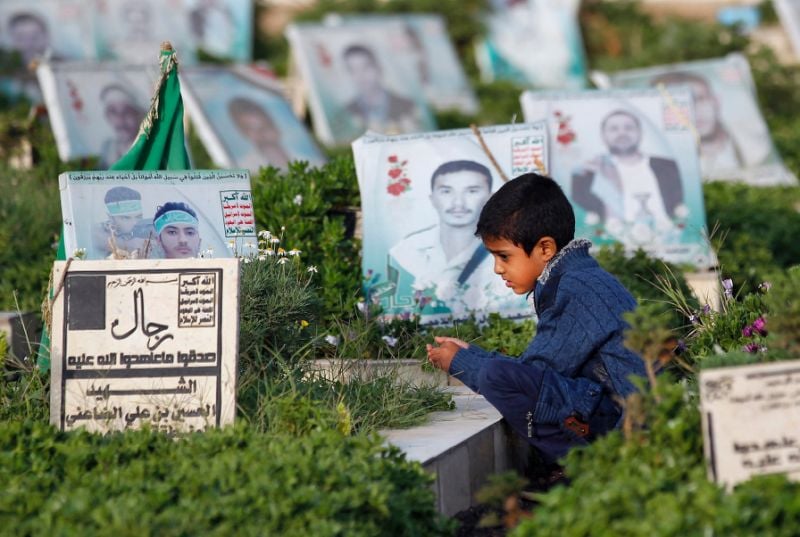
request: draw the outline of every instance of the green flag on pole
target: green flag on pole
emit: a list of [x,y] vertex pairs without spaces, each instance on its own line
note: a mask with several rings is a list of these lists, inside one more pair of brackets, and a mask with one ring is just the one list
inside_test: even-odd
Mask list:
[[[190,163],[185,144],[183,124],[183,104],[178,76],[178,64],[175,52],[169,42],[164,42],[161,47],[160,60],[160,76],[154,92],[149,111],[141,123],[137,139],[127,153],[111,166],[110,170],[122,171],[141,170],[183,170],[190,169]],[[38,364],[43,369],[49,369],[49,359],[50,339],[46,325],[43,332],[38,353]],[[67,260],[62,232],[57,252],[56,260]]]

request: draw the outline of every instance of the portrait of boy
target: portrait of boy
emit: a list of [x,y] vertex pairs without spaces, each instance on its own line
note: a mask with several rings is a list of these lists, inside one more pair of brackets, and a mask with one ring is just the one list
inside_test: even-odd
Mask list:
[[108,219],[94,226],[93,235],[93,245],[100,257],[107,257],[112,254],[135,258],[144,257],[146,243],[152,231],[152,227],[149,222],[143,219],[142,198],[139,192],[129,187],[117,186],[108,190],[104,197],[104,203]]
[[589,253],[590,241],[574,238],[575,218],[571,205],[558,184],[549,178],[529,172],[504,184],[486,203],[478,220],[476,233],[494,258],[494,271],[515,294],[533,295],[534,309],[538,319],[536,335],[519,358],[511,358],[455,338],[437,337],[427,348],[429,360],[434,366],[450,373],[494,405],[517,433],[538,450],[546,461],[551,463],[565,455],[570,448],[585,444],[620,425],[623,417],[619,401],[636,390],[629,377],[636,375],[645,376],[643,360],[623,345],[624,320],[622,314],[637,307],[635,299],[615,278],[599,266]]

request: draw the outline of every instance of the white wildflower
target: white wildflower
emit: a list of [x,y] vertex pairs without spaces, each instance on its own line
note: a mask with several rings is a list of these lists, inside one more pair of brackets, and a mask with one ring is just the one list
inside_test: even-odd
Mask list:
[[390,336],[388,335],[383,335],[381,339],[390,347],[395,347],[398,341],[398,339]]
[[274,250],[268,249],[266,250],[264,250],[263,253],[268,256],[274,256],[276,255]]
[[356,305],[357,309],[361,312],[365,312],[367,307],[365,302],[363,300],[359,300]]
[[259,238],[267,240],[271,238],[272,236],[271,232],[268,230],[263,230],[258,232],[258,236]]
[[302,204],[303,200],[303,197],[300,193],[293,198],[293,203],[298,206],[299,206]]
[[339,337],[332,335],[326,335],[324,338],[325,342],[333,346],[338,346],[340,341]]
[[282,257],[276,261],[280,264],[284,264],[290,260],[286,257]]
[[312,273],[318,273],[318,270],[316,266],[312,265],[311,265],[307,268],[307,272]]
[[270,239],[270,243],[274,244],[278,244],[280,243],[280,239],[276,237],[274,237]]
[[288,250],[288,255],[291,256],[297,256],[301,254],[301,251],[299,250],[293,249],[289,251]]
[[85,257],[86,253],[86,249],[84,248],[79,248],[75,250],[74,250],[72,254],[72,257],[78,259],[82,259]]

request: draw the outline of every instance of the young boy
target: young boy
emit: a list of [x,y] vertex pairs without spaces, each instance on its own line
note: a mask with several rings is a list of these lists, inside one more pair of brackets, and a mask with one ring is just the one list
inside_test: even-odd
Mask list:
[[636,389],[627,377],[646,374],[642,359],[623,345],[623,331],[626,325],[621,315],[637,306],[635,300],[624,287],[589,255],[590,241],[574,240],[575,218],[571,205],[559,186],[552,179],[531,173],[516,178],[503,185],[487,202],[481,212],[476,233],[493,256],[495,273],[517,294],[533,294],[535,311],[538,317],[537,333],[524,353],[516,360],[454,338],[437,337],[434,345],[427,345],[428,356],[433,365],[453,375],[496,407],[513,428],[541,452],[546,461],[552,463],[574,446],[583,444],[621,424],[620,400]]

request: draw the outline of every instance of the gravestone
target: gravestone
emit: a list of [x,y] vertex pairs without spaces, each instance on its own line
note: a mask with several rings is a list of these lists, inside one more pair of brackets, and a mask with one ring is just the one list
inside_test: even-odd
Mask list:
[[234,418],[238,330],[238,259],[193,259],[189,260],[87,261],[56,262],[54,276],[56,295],[53,307],[51,401],[51,423],[64,431],[83,427],[96,433],[145,427],[171,434],[178,434],[231,424]]
[[700,386],[702,421],[707,466],[710,478],[729,488],[754,476],[781,473],[795,479],[800,476],[800,360],[705,370],[700,373]]

